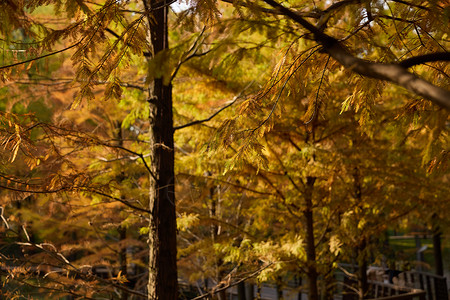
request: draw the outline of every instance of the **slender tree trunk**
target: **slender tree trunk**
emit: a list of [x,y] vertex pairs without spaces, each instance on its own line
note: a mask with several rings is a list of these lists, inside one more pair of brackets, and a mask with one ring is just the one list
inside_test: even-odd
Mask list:
[[306,181],[306,188],[304,197],[305,199],[305,209],[303,213],[305,218],[306,232],[306,246],[307,264],[307,268],[308,294],[308,300],[319,300],[317,283],[318,275],[316,267],[316,253],[314,233],[313,214],[313,208],[312,201],[314,185],[316,178],[307,176]]
[[442,248],[441,245],[441,233],[440,229],[438,225],[435,225],[433,229],[433,247],[435,263],[436,274],[442,276],[444,275],[443,266]]
[[[210,188],[210,199],[211,203],[210,210],[210,217],[215,218],[217,215],[217,209],[218,199],[215,198],[214,195],[216,188],[212,185]],[[223,262],[221,258],[220,257],[216,257],[215,267],[216,269],[216,278],[217,282],[221,282],[223,278],[223,272],[221,268],[222,268]],[[215,243],[220,232],[219,226],[215,223],[211,225],[211,235],[213,245]],[[218,300],[226,300],[226,290],[222,290],[224,291],[220,291],[217,295]],[[211,175],[210,173],[209,176]]]
[[[120,250],[119,255],[119,259],[121,275],[125,277],[126,278],[128,278],[127,267],[127,248],[123,246]],[[121,242],[122,241],[126,239],[126,228],[122,226],[121,225],[118,229],[118,230]],[[121,300],[127,300],[129,295],[126,291],[122,291],[121,298]]]
[[[119,251],[119,262],[121,275],[128,279],[127,266],[127,251],[126,247],[122,245]],[[113,135],[117,141],[117,145],[120,147],[124,146],[123,140],[122,123],[121,121],[114,121],[114,130]],[[120,225],[117,230],[119,234],[119,240],[122,241],[127,238],[127,231],[126,227]],[[117,182],[121,182],[125,179],[125,175],[122,171],[116,178]],[[121,291],[121,300],[128,300],[129,294],[125,291]],[[128,281],[125,285],[130,288],[130,282]]]
[[366,242],[364,239],[358,251],[359,260],[358,263],[358,283],[359,299],[364,299],[367,294],[368,290],[367,266],[367,259],[364,253],[363,252],[366,247]]
[[284,300],[283,293],[283,287],[282,282],[280,277],[277,277],[276,288],[277,296],[277,300]]
[[254,284],[251,282],[249,282],[246,286],[246,300],[253,300],[255,299],[254,292]]
[[296,284],[299,289],[298,293],[297,294],[297,300],[302,300],[302,277],[299,275],[295,277]]
[[239,283],[237,287],[238,295],[238,300],[246,300],[246,289],[245,282],[240,282],[242,283]]
[[[150,130],[151,154],[149,200],[150,219],[149,230],[149,267],[148,300],[176,300],[178,295],[176,256],[176,219],[174,189],[174,153],[172,99],[172,84],[165,85],[162,78],[154,78],[149,87],[149,98],[150,118],[149,116]],[[143,0],[147,12],[150,31],[151,44],[154,55],[168,48],[168,24],[167,20],[168,6],[162,5],[160,0]]]
[[[367,246],[367,241],[365,237],[362,237],[362,240],[357,250],[358,252],[358,285],[359,299],[363,299],[367,294],[368,290],[367,267],[367,258],[364,250]],[[354,197],[359,206],[362,201],[362,192],[361,177],[359,169],[355,166],[353,175],[354,179]]]

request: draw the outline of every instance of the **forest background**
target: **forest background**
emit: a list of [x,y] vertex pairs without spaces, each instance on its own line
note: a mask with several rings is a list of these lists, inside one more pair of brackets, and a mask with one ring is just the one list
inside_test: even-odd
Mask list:
[[[329,296],[339,289],[333,274],[343,261],[360,265],[358,294],[363,298],[368,289],[364,271],[368,264],[393,265],[403,259],[389,247],[389,231],[418,232],[448,236],[449,187],[448,176],[450,103],[448,61],[450,7],[446,1],[283,1],[188,1],[184,10],[168,1],[5,0],[0,3],[0,109],[1,155],[0,178],[1,228],[0,261],[3,297],[60,298],[66,296],[82,299],[178,299],[178,280],[197,285],[204,297],[214,294],[221,299],[223,288],[246,281],[285,283],[293,278],[307,278],[299,288],[313,300]],[[204,283],[209,278],[215,288]]]

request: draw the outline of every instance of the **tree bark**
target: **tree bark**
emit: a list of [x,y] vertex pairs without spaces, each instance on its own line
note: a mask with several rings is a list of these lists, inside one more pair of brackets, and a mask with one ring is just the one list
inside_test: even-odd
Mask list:
[[365,247],[366,249],[366,243],[364,239],[358,250],[359,259],[358,260],[358,283],[359,299],[364,299],[368,292],[368,288],[367,267],[367,259],[364,253]]
[[245,282],[240,282],[242,283],[239,283],[237,287],[238,295],[238,300],[245,300],[247,299],[246,294],[246,289]]
[[314,185],[316,178],[314,177],[307,177],[306,184],[306,188],[304,197],[305,199],[305,209],[303,213],[305,218],[306,232],[306,243],[307,267],[308,295],[309,300],[319,300],[317,281],[318,275],[316,267],[316,249],[315,247],[313,209],[312,200]]
[[276,284],[276,290],[277,296],[277,300],[284,300],[283,293],[283,285],[281,279],[281,277],[277,277]]
[[[176,218],[174,188],[174,154],[172,96],[172,84],[165,85],[162,78],[154,78],[148,87],[149,93],[148,99],[150,111],[149,121],[150,125],[150,142],[151,151],[149,201],[150,218],[149,229],[149,267],[148,300],[176,300],[178,292],[176,257],[177,250],[176,245]],[[148,16],[152,50],[153,55],[168,49],[168,6],[156,5],[161,1],[151,0],[143,0]]]
[[249,300],[254,300],[255,298],[254,293],[255,295],[254,291],[254,287],[255,285],[251,282],[249,282],[246,286],[246,299]]
[[441,233],[440,229],[438,225],[435,225],[433,229],[433,247],[435,263],[436,274],[444,277],[443,264],[442,250],[441,243]]
[[297,300],[302,300],[302,278],[300,275],[295,277],[296,283],[296,284],[299,289],[297,296]]

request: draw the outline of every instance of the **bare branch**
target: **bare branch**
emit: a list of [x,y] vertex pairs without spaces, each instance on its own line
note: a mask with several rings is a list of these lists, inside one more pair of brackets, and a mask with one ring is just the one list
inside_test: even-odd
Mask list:
[[82,42],[80,41],[78,42],[65,48],[43,55],[30,59],[7,65],[1,66],[0,65],[0,70],[16,66],[24,64],[30,62],[34,61],[47,57],[60,53],[64,52],[73,48],[77,46]]
[[247,85],[238,95],[233,98],[233,100],[223,107],[217,111],[207,118],[201,120],[197,120],[186,124],[174,127],[174,131],[177,130],[185,128],[191,126],[199,124],[210,121],[211,120],[220,113],[227,108],[231,106],[235,103],[240,99],[241,99],[244,92],[246,90],[253,84],[253,81]]
[[417,56],[412,57],[404,60],[399,63],[399,65],[407,69],[413,66],[423,64],[430,62],[443,61],[450,61],[450,52],[436,52],[438,53],[433,53]]
[[149,212],[151,211],[143,208],[141,208],[132,204],[128,201],[123,199],[112,196],[98,190],[91,189],[87,188],[83,189],[87,192],[94,193],[96,194],[110,199],[121,203],[135,210],[147,213],[151,213]]

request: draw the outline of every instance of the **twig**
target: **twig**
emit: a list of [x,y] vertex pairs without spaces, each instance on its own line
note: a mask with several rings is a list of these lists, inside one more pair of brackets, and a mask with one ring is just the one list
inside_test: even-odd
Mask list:
[[291,78],[304,63],[315,53],[321,49],[319,48],[318,48],[313,51],[300,63],[288,77],[280,90],[269,114],[258,126],[251,130],[251,133],[253,133],[264,125],[270,118],[274,112],[276,107],[277,107],[279,100],[287,84]]
[[330,59],[330,54],[324,67],[323,71],[319,84],[316,95],[314,103],[314,112],[310,119],[308,121],[303,123],[303,125],[307,125],[313,121],[317,116],[318,108],[318,102],[319,94],[322,84],[325,73],[326,70]]
[[255,82],[253,81],[252,81],[236,96],[233,99],[233,100],[223,107],[207,118],[201,120],[197,120],[186,124],[174,127],[174,131],[177,130],[185,128],[191,126],[199,124],[210,121],[211,120],[220,113],[227,108],[231,106],[240,99],[241,99],[244,92],[246,90]]
[[256,276],[262,271],[272,265],[274,263],[268,263],[268,264],[264,266],[247,276],[233,283],[230,283],[223,287],[217,289],[213,291],[197,297],[190,300],[197,300],[206,298],[225,290],[229,288],[239,284],[247,280]]
[[73,48],[79,45],[83,40],[80,41],[70,46],[57,51],[53,52],[37,57],[23,61],[7,65],[1,66],[0,65],[0,70],[16,66],[20,65],[37,60],[54,55],[68,50]]

